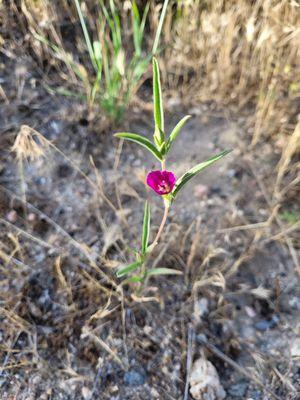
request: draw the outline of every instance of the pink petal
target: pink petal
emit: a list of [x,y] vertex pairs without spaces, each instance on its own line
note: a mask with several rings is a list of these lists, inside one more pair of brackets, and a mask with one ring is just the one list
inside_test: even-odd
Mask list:
[[157,171],[152,171],[148,174],[147,178],[147,182],[148,186],[152,188],[157,194],[162,195],[170,193],[172,191],[176,181],[176,179],[173,173],[169,171],[165,171],[155,170]]

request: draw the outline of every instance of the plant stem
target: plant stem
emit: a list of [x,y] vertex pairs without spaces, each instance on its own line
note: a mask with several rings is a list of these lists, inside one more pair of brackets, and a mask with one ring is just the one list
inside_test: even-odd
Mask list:
[[153,249],[156,246],[160,237],[164,227],[167,220],[167,218],[169,210],[169,206],[165,204],[165,208],[163,218],[160,225],[159,229],[153,242],[151,246]]
[[166,170],[166,163],[165,159],[161,161],[161,166],[162,170]]
[[[155,238],[150,247],[152,249],[149,251],[149,255],[151,253],[158,243],[160,237],[162,233],[164,227],[167,220],[169,209],[169,205],[165,204],[164,215],[157,233]],[[145,260],[142,265],[140,270],[141,272],[142,282],[141,282],[139,287],[137,290],[137,295],[141,294],[146,284],[147,280]]]

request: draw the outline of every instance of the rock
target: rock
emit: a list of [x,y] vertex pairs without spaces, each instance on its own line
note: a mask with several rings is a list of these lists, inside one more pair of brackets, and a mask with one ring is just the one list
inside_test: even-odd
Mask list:
[[273,315],[271,320],[262,320],[258,322],[254,325],[257,330],[262,331],[266,331],[266,330],[274,328],[278,323],[279,322],[279,318],[277,315]]
[[208,192],[208,188],[207,186],[202,184],[199,184],[194,186],[194,196],[198,198],[202,198],[206,196]]
[[298,296],[294,296],[290,298],[288,298],[288,306],[287,311],[290,308],[297,310],[300,310],[300,298]]
[[247,395],[247,400],[262,400],[263,396],[261,391],[259,390],[251,390]]
[[16,222],[17,218],[17,212],[14,210],[12,210],[8,212],[6,216],[6,218],[9,222],[14,223]]
[[83,399],[86,400],[87,400],[91,399],[92,395],[92,391],[87,387],[86,386],[82,387],[81,391]]
[[254,318],[256,316],[256,312],[255,311],[252,307],[246,306],[245,305],[245,310],[247,314],[250,318]]
[[231,386],[228,390],[228,392],[231,396],[236,397],[240,399],[244,398],[246,391],[248,387],[248,383],[246,381],[242,380],[237,383]]
[[271,328],[271,321],[266,320],[262,320],[260,321],[255,324],[255,328],[260,331],[265,331]]
[[135,370],[131,370],[131,371],[126,372],[124,376],[124,381],[125,385],[130,386],[139,386],[144,384],[146,380],[146,376],[144,372],[143,371],[141,372]]
[[300,357],[300,339],[299,337],[295,339],[294,340],[291,345],[291,350],[290,348],[291,356],[294,357]]
[[227,176],[230,178],[232,178],[236,176],[236,170],[234,169],[229,169],[227,172]]
[[220,382],[218,374],[215,368],[211,362],[202,357],[195,361],[193,365],[189,381],[190,385],[190,393],[193,399],[198,400],[221,400],[225,398],[226,394]]
[[209,309],[208,308],[209,302],[208,304],[208,299],[204,297],[203,297],[194,303],[194,315],[195,321],[200,322],[201,318],[208,313]]

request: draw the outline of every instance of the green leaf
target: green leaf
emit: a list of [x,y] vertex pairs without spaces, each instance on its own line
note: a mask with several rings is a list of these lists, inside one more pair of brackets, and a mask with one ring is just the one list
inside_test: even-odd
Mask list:
[[162,96],[160,80],[160,76],[158,64],[157,60],[153,56],[153,91],[154,111],[155,131],[154,135],[160,145],[164,140],[164,116],[163,111]]
[[177,124],[172,131],[168,139],[167,144],[167,151],[169,150],[171,146],[174,141],[185,123],[185,122],[192,116],[188,115],[184,117],[183,117]]
[[122,282],[122,286],[123,285],[130,283],[135,283],[140,282],[144,279],[142,277],[138,276],[134,276],[130,277],[126,279]]
[[100,69],[101,71],[102,69],[102,47],[100,42],[98,41],[94,41],[93,43],[93,47],[94,57],[98,67],[98,74]]
[[168,5],[169,0],[165,0],[164,3],[160,16],[158,25],[156,33],[152,50],[152,54],[156,54],[158,47],[159,42],[162,30],[163,24],[165,17]]
[[132,15],[133,34],[135,53],[135,55],[140,56],[141,54],[141,40],[142,36],[140,30],[140,16],[138,8],[135,0],[133,0],[132,3],[132,9],[131,7]]
[[143,223],[142,242],[142,253],[145,254],[146,254],[147,249],[149,240],[150,230],[150,206],[148,202],[146,201],[145,205]]
[[158,150],[150,140],[143,136],[137,134],[125,132],[120,132],[122,133],[116,133],[114,136],[132,141],[144,147],[148,150],[160,161],[162,160],[162,156]]
[[163,268],[152,268],[154,269],[149,269],[146,273],[147,276],[162,275],[182,275],[182,271],[176,270],[177,269]]
[[132,263],[131,264],[120,267],[116,273],[117,278],[118,277],[122,277],[134,271],[139,268],[142,264],[141,260],[136,262]]
[[144,8],[144,10],[141,23],[140,26],[140,31],[142,37],[144,32],[146,21],[147,15],[149,11],[150,6],[150,2],[149,0]]
[[225,150],[219,154],[210,158],[207,160],[195,166],[178,179],[174,189],[172,193],[173,201],[178,193],[186,183],[196,175],[198,174],[204,169],[217,161],[232,151],[233,150]]
[[80,4],[79,0],[73,0],[75,1],[75,5],[78,13],[81,25],[85,40],[86,44],[89,54],[90,58],[96,73],[98,72],[98,66],[96,62],[95,63],[95,59],[94,50],[91,41],[86,24],[84,17],[82,13]]

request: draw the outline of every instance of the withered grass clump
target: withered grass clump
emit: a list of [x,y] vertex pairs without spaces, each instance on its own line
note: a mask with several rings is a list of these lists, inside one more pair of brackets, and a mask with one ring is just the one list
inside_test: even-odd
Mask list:
[[45,155],[45,150],[48,146],[47,142],[42,135],[28,126],[22,125],[19,132],[16,137],[15,141],[11,149],[16,155],[17,160],[21,161],[22,160],[35,160]]
[[[177,0],[173,7],[169,6],[163,28],[163,51],[160,55],[161,65],[165,72],[171,92],[181,93],[183,103],[195,104],[204,101],[213,101],[223,108],[231,106],[237,111],[247,110],[251,116],[250,125],[247,129],[253,145],[257,144],[261,137],[285,137],[293,132],[297,121],[297,100],[300,94],[299,78],[300,74],[300,19],[299,4],[295,1],[282,0],[258,1],[251,2],[244,0],[208,0],[201,2],[197,0],[183,1]],[[41,63],[47,59],[52,67],[56,68],[64,84],[72,82],[77,85],[78,81],[71,64],[75,63],[88,81],[90,61],[76,10],[75,3],[63,1],[58,4],[44,0],[37,1],[25,0],[19,8],[16,1],[4,9],[7,13],[4,23],[14,14],[16,20],[21,21],[19,28],[24,32],[29,47]],[[98,37],[97,19],[93,12],[99,5],[97,1],[80,2],[93,36]],[[151,1],[146,26],[151,35],[156,31],[163,1],[157,4]],[[114,1],[123,23],[124,45],[128,47],[130,28],[125,18],[129,2]],[[62,51],[61,55],[65,62],[61,63],[58,58],[52,58],[48,46],[36,39],[37,35],[46,38]],[[70,48],[69,37],[65,34],[64,21],[70,21],[69,29],[75,39],[77,55],[71,53],[75,50]],[[110,42],[109,32],[105,31],[100,34],[104,41]],[[145,41],[146,48],[150,46],[149,39]],[[137,2],[142,12],[143,7]]]
[[[262,135],[289,133],[293,131],[297,112],[297,99],[300,93],[299,79],[300,75],[300,19],[299,4],[294,1],[265,1],[259,0],[252,2],[241,0],[209,0],[201,2],[194,0],[177,2],[177,12],[166,34],[170,44],[165,53],[165,66],[171,77],[169,81],[176,91],[182,90],[183,100],[190,102],[212,100],[225,107],[230,104],[235,104],[238,110],[251,106],[253,123],[252,134],[252,143],[256,144]],[[178,84],[178,80],[183,78],[186,85]]]

